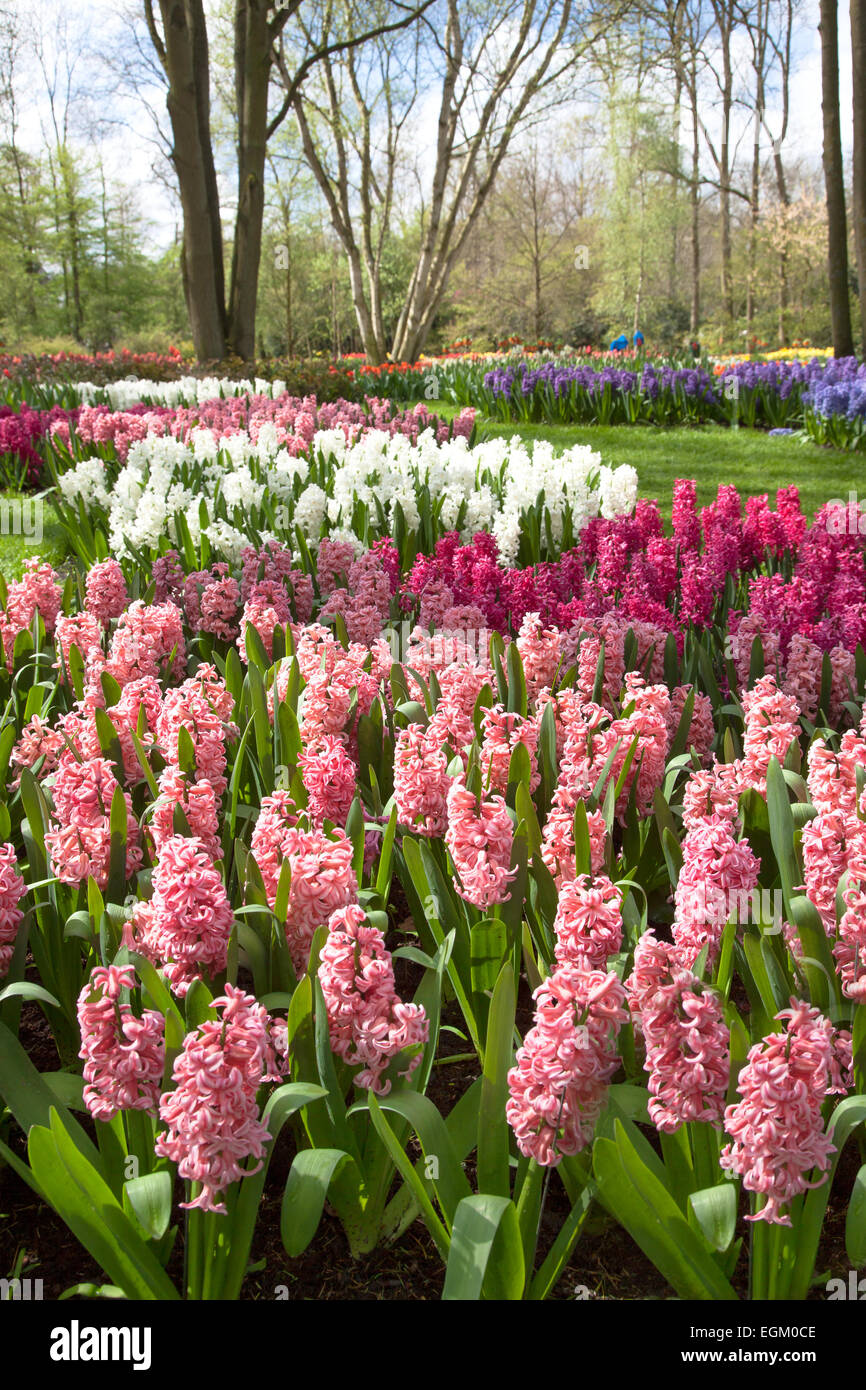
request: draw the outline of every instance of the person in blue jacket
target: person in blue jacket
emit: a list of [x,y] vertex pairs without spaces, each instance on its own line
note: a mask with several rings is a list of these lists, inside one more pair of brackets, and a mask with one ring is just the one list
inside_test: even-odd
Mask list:
[[637,330],[633,336],[633,343],[635,350],[640,350],[644,344],[644,336],[640,330]]
[[619,336],[610,343],[609,351],[620,351],[628,349],[628,338],[624,333]]

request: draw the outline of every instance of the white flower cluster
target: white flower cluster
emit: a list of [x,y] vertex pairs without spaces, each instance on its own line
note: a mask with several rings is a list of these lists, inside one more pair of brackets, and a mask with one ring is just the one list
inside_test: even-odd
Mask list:
[[78,382],[73,386],[82,404],[107,403],[114,410],[126,410],[137,404],[168,406],[191,406],[219,398],[235,397],[249,393],[276,398],[286,393],[286,381],[276,380],[272,382],[261,379],[233,381],[215,377],[184,377],[174,381],[160,382],[130,378],[100,386],[89,382]]
[[600,455],[581,445],[556,455],[550,443],[541,441],[527,447],[518,437],[483,442],[470,449],[465,437],[438,444],[432,431],[423,431],[415,445],[405,435],[373,431],[349,441],[340,429],[315,434],[309,458],[293,456],[266,427],[255,442],[243,430],[216,441],[209,430],[193,430],[188,444],[167,436],[150,435],[134,443],[109,495],[102,460],[89,458],[60,477],[65,500],[107,509],[110,544],[115,555],[157,546],[162,535],[177,543],[176,513],[183,512],[195,545],[203,533],[228,558],[236,558],[245,543],[244,521],[254,517],[256,535],[265,535],[266,519],[281,533],[299,527],[313,548],[325,530],[332,538],[353,536],[358,503],[364,504],[374,532],[394,531],[400,509],[408,529],[418,529],[427,518],[435,520],[437,533],[458,528],[463,542],[484,528],[497,537],[502,565],[514,564],[530,513],[536,512],[540,535],[561,542],[567,514],[575,537],[592,517],[630,513],[638,495],[635,469],[603,467]]
[[586,446],[575,446],[557,455],[551,443],[540,440],[527,447],[518,436],[484,442],[470,448],[465,437],[437,444],[432,431],[423,432],[414,446],[406,436],[372,431],[349,444],[340,430],[316,434],[312,448],[332,457],[336,465],[327,519],[333,524],[349,525],[356,501],[365,502],[374,516],[380,504],[392,527],[398,503],[409,527],[419,526],[421,501],[441,505],[440,524],[452,530],[461,518],[461,540],[468,540],[478,529],[490,529],[497,539],[503,565],[516,561],[524,517],[541,499],[555,541],[561,540],[566,512],[570,512],[574,536],[594,516],[610,517],[631,511],[637,499],[637,473],[629,465],[612,469],[602,465],[601,456]]

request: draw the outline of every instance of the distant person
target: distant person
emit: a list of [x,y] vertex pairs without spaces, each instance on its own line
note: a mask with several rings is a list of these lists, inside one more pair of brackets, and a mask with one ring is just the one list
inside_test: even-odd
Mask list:
[[625,351],[628,347],[628,337],[624,334],[622,334],[611,342],[609,350],[614,351]]
[[640,330],[637,330],[633,336],[633,345],[636,351],[639,351],[644,345],[644,336]]

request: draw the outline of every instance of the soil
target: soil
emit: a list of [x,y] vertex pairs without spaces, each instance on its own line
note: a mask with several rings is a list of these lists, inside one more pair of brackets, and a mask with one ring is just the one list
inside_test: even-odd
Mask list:
[[[293,1139],[287,1127],[273,1153],[252,1252],[252,1267],[241,1296],[247,1300],[439,1300],[444,1280],[444,1267],[422,1221],[418,1221],[393,1245],[353,1261],[338,1219],[326,1209],[316,1237],[305,1254],[291,1260],[282,1248],[279,1231],[281,1196],[294,1153]],[[6,1165],[0,1168],[0,1276],[42,1278],[45,1298],[52,1301],[72,1285],[103,1282],[105,1277],[60,1219]],[[556,1299],[665,1300],[677,1297],[628,1234],[597,1207],[552,1298]],[[834,1181],[817,1264],[820,1282],[809,1297],[823,1300],[825,1279],[834,1276],[846,1278],[850,1265],[844,1243],[846,1207],[861,1160],[854,1141],[844,1151]],[[23,1005],[20,1038],[39,1071],[56,1070],[59,1060],[46,1022],[37,1005]],[[428,1093],[445,1114],[478,1074],[477,1061],[460,1061],[435,1068]],[[550,1183],[539,1244],[543,1256],[568,1213],[568,1199],[560,1182]],[[441,1056],[458,1056],[467,1046],[454,1033],[441,1036]],[[733,1282],[741,1297],[746,1297],[746,1261],[741,1257]],[[518,1026],[525,1029],[532,1004],[527,991],[521,993]],[[167,1270],[179,1285],[181,1274],[181,1254],[176,1249]],[[14,1127],[6,1142],[23,1157],[25,1143]],[[748,1224],[741,1220],[739,1234],[748,1237]],[[449,1009],[445,1021],[457,1023]]]
[[[319,1300],[439,1300],[444,1282],[444,1266],[422,1221],[418,1220],[394,1244],[353,1260],[339,1220],[326,1205],[316,1237],[302,1257],[288,1258],[280,1239],[280,1211],[283,1190],[296,1150],[292,1129],[286,1126],[272,1154],[251,1256],[251,1266],[241,1298],[267,1302],[279,1298]],[[0,1275],[42,1278],[45,1299],[55,1299],[74,1285],[103,1283],[105,1276],[65,1225],[9,1167],[0,1165]],[[552,1299],[663,1300],[678,1297],[627,1233],[600,1208],[594,1208],[571,1261],[552,1295]],[[443,1011],[437,1061],[426,1092],[442,1114],[447,1114],[480,1073],[476,1057],[464,1060],[471,1047],[464,1035],[459,1007],[452,1001]],[[844,1245],[845,1219],[849,1196],[861,1161],[854,1144],[849,1144],[839,1165],[825,1223],[817,1268],[823,1280],[836,1274],[846,1278],[849,1264]],[[23,1004],[18,1037],[39,1072],[56,1071],[61,1064],[47,1020],[36,1004]],[[538,1256],[543,1259],[570,1210],[564,1186],[556,1178],[549,1186],[539,1237]],[[396,986],[401,997],[412,998],[423,972],[413,963],[399,957],[394,961]],[[515,1021],[522,1036],[532,1024],[533,1000],[526,980],[521,981]],[[396,902],[398,926],[389,942],[392,948],[413,936],[413,924]],[[178,1243],[166,1269],[179,1287],[182,1280],[182,1254]],[[746,1261],[741,1259],[732,1281],[741,1297],[746,1297]],[[23,1159],[27,1147],[14,1126],[7,1142]],[[474,1183],[474,1158],[464,1164],[470,1183]],[[748,1224],[741,1218],[737,1234],[748,1239]],[[90,1116],[79,1114],[79,1123],[92,1132]],[[407,1147],[414,1158],[421,1152],[412,1140]],[[651,1129],[646,1136],[658,1148],[658,1136]],[[817,1288],[812,1296],[823,1297],[823,1288]]]

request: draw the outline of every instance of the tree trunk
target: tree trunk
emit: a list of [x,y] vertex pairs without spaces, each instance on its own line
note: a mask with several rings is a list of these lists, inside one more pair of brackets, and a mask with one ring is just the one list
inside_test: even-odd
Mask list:
[[866,0],[849,0],[852,50],[853,106],[853,181],[852,216],[857,263],[860,316],[861,348],[866,353]]
[[238,127],[238,163],[237,208],[231,272],[227,338],[227,348],[246,362],[255,358],[255,322],[264,212],[264,186],[268,125],[268,100],[272,41],[269,29],[267,0],[237,0],[235,15],[235,79]]
[[756,73],[756,96],[754,134],[749,213],[748,259],[746,316],[747,324],[747,336],[751,337],[755,314],[756,292],[756,268],[760,189],[761,131],[763,116],[764,92],[763,69],[759,66]]
[[790,200],[780,149],[777,144],[774,148],[774,160],[778,195],[783,209],[783,242],[778,261],[778,341],[780,347],[787,346],[788,268],[788,227],[787,218]]
[[720,182],[721,186],[721,294],[724,314],[730,325],[733,321],[734,312],[732,261],[731,208],[730,183],[730,128],[732,97],[732,78],[730,72],[730,58],[727,46],[724,51],[725,71],[725,85],[723,97],[723,132],[721,146]]
[[823,157],[827,204],[828,228],[828,276],[834,353],[837,358],[853,355],[853,343],[850,314],[848,280],[847,231],[839,104],[838,28],[837,0],[820,0],[820,23],[822,67]]
[[700,167],[700,133],[698,115],[696,74],[693,66],[690,87],[690,101],[692,109],[692,162],[690,188],[691,226],[691,283],[690,330],[693,339],[697,338],[700,326],[701,300],[700,275],[701,269],[700,236],[700,193],[699,189]]
[[177,175],[183,214],[182,268],[184,289],[196,355],[200,361],[220,360],[226,356],[225,281],[223,261],[223,243],[217,181],[210,134],[210,109],[208,39],[202,0],[159,0],[164,36],[164,65],[169,84],[167,104],[173,135],[172,162]]

